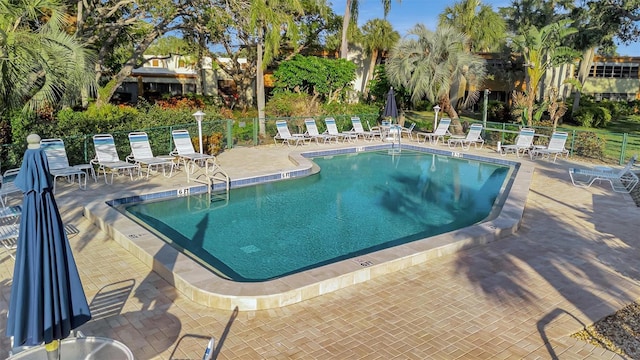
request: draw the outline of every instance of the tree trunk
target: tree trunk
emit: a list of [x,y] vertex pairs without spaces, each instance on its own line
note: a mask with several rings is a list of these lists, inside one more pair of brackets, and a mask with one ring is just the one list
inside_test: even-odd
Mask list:
[[259,122],[259,132],[260,136],[264,138],[266,135],[265,107],[265,91],[264,87],[263,64],[263,47],[262,40],[263,32],[261,27],[258,34],[257,55],[256,84],[256,89],[257,103]]
[[461,123],[457,112],[451,102],[450,96],[446,96],[441,99],[442,105],[442,111],[448,115],[451,120],[450,132],[453,134],[463,134],[463,128]]
[[[592,65],[593,59],[595,52],[595,48],[591,47],[593,48],[586,49],[583,53],[582,59],[580,63],[578,75],[578,80],[582,86],[584,86]],[[574,99],[572,108],[571,113],[572,118],[579,109],[579,106],[581,94],[582,89],[575,89]]]
[[365,99],[368,99],[369,91],[368,85],[371,80],[373,79],[375,67],[377,64],[378,55],[379,51],[377,49],[373,49],[371,57],[371,60],[369,68],[367,74],[367,76],[364,80],[364,94],[363,94]]
[[207,75],[206,71],[203,66],[204,59],[205,55],[204,54],[206,47],[205,38],[202,32],[200,30],[198,33],[198,57],[197,61],[198,61],[196,68],[200,74],[200,92],[203,96],[207,96],[209,91],[207,85]]
[[342,34],[341,41],[340,54],[340,58],[347,59],[348,51],[348,45],[347,34],[350,21],[351,12],[352,0],[346,0],[346,6],[345,13],[343,17]]

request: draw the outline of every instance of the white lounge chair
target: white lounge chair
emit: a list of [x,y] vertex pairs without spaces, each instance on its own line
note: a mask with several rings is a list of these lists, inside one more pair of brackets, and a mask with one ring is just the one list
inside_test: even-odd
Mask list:
[[631,192],[639,182],[638,176],[631,170],[633,165],[637,159],[637,153],[629,161],[624,168],[620,169],[604,168],[585,169],[571,168],[569,170],[571,180],[574,186],[581,187],[589,187],[596,181],[609,181],[614,192],[627,193]]
[[277,146],[279,140],[281,141],[282,145],[287,144],[285,145],[290,146],[293,141],[296,146],[302,143],[310,142],[311,139],[303,134],[293,134],[290,132],[286,121],[282,120],[276,120],[276,126],[278,133],[274,137],[274,142]]
[[343,140],[343,142],[348,141],[353,141],[357,139],[357,135],[353,133],[347,132],[340,132],[337,127],[335,119],[331,117],[329,117],[324,120],[327,128],[326,133],[330,135],[335,136],[338,138]]
[[376,138],[377,136],[381,141],[383,136],[382,131],[380,126],[376,126],[372,127],[371,126],[368,120],[367,123],[367,125],[369,133],[372,135],[372,140]]
[[16,241],[19,233],[19,221],[21,214],[21,206],[11,206],[0,209],[0,241],[8,254],[11,258],[15,259],[14,253],[16,249],[17,245]]
[[319,143],[319,139],[323,141],[323,143],[331,142],[332,139],[338,142],[338,138],[339,137],[324,133],[319,133],[315,120],[311,118],[307,118],[309,119],[305,119],[306,135],[312,139]]
[[534,148],[529,151],[530,157],[532,161],[535,156],[545,157],[550,158],[553,154],[554,156],[553,162],[555,162],[558,156],[566,155],[567,159],[569,155],[569,151],[565,148],[565,144],[568,137],[568,132],[554,132],[551,137],[548,145],[543,148],[534,146]]
[[535,129],[529,128],[522,128],[516,138],[516,144],[502,145],[499,149],[500,154],[504,156],[509,153],[515,153],[518,158],[521,154],[523,155],[531,150],[533,146],[533,142],[535,134]]
[[418,142],[422,142],[420,140],[420,136],[424,137],[424,142],[428,141],[432,144],[437,144],[438,140],[442,140],[443,145],[445,142],[445,136],[450,136],[449,127],[451,124],[451,119],[447,118],[442,118],[439,123],[435,131],[431,133],[422,132],[418,132],[416,135]]
[[178,157],[182,160],[186,170],[189,160],[195,163],[204,164],[208,160],[216,161],[215,156],[203,153],[196,152],[193,146],[189,132],[183,129],[179,129],[175,130],[172,130],[172,138],[176,149],[169,154]]
[[351,117],[352,125],[352,129],[348,132],[345,133],[355,134],[356,138],[360,137],[367,140],[372,141],[375,136],[374,132],[364,130],[362,123],[359,117]]
[[468,150],[472,143],[477,149],[479,143],[481,149],[484,144],[484,141],[481,136],[483,126],[480,124],[472,124],[470,127],[466,137],[457,137],[453,136],[448,139],[448,146],[453,149],[458,143],[464,150]]
[[413,131],[415,127],[415,125],[417,124],[413,123],[407,128],[408,127],[401,127],[401,136],[405,134],[406,134],[409,139],[412,140],[413,140]]
[[17,168],[15,169],[10,169],[5,172],[0,178],[0,203],[4,209],[7,203],[7,198],[9,195],[21,193],[21,190],[15,186],[13,180],[19,171],[21,169]]
[[152,169],[154,168],[162,167],[163,175],[167,177],[166,166],[169,166],[170,171],[168,176],[172,176],[174,164],[173,158],[163,158],[154,156],[149,141],[148,136],[146,132],[131,132],[128,136],[132,153],[126,158],[130,161],[139,164],[141,169],[143,166],[147,168],[147,173],[146,177],[148,178]]
[[[69,163],[64,143],[62,139],[54,138],[52,139],[42,139],[40,142],[40,146],[45,152],[49,166],[49,171],[54,178],[53,193],[55,193],[56,185],[56,180],[60,177],[72,180],[77,176],[80,189],[86,189],[87,178],[89,171],[97,182],[95,171],[92,164],[83,164],[72,166]],[[82,180],[84,175],[84,183]]]
[[[130,176],[131,180],[133,180],[133,172],[136,171],[139,173],[139,164],[122,161],[118,155],[113,136],[109,134],[98,134],[93,136],[93,140],[96,156],[91,162],[98,166],[98,177],[102,171],[104,175],[105,183],[112,185],[114,174],[122,172],[128,172]],[[109,183],[107,176],[107,172],[111,172],[111,180]]]

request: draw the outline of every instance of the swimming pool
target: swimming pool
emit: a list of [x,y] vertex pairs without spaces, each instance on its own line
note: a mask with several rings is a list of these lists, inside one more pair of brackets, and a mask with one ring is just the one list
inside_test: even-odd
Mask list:
[[420,152],[403,151],[400,155],[389,155],[386,151],[353,153],[349,155],[318,157],[313,159],[322,169],[319,173],[295,180],[266,183],[232,190],[229,201],[208,203],[205,194],[124,205],[121,209],[145,227],[223,278],[241,282],[259,282],[273,279],[466,227],[486,219],[496,210],[496,202],[511,173],[511,166]]

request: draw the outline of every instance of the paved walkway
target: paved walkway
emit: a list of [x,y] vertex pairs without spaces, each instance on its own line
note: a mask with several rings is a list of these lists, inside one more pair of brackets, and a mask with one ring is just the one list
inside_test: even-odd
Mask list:
[[[70,239],[94,318],[80,329],[87,335],[112,337],[129,345],[137,359],[200,359],[210,336],[216,338],[217,359],[539,359],[602,359],[621,358],[614,354],[573,339],[568,336],[640,297],[640,254],[637,250],[640,240],[640,211],[628,195],[614,194],[605,183],[586,190],[572,186],[566,168],[577,165],[560,159],[556,164],[544,160],[535,162],[536,168],[521,228],[517,234],[481,247],[472,248],[357,285],[280,309],[245,312],[214,310],[191,302],[156,274],[81,216],[81,205],[91,200],[178,186],[186,182],[181,173],[168,181],[160,176],[133,182],[119,177],[113,186],[91,183],[89,191],[80,191],[73,185],[59,184],[57,197],[65,222],[80,231]],[[219,158],[232,177],[291,167],[286,155],[293,148],[270,146],[258,148],[239,148],[223,153]],[[0,252],[0,333],[5,334],[13,261]],[[0,359],[8,357],[9,340],[0,336]],[[495,151],[484,149],[475,152],[494,157]]]

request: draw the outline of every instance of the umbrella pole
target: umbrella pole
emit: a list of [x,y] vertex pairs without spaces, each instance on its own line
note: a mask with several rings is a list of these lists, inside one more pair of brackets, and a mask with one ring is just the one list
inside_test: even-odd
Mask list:
[[60,360],[60,341],[61,340],[57,339],[49,343],[45,344],[45,347],[47,355],[47,359],[50,360]]

